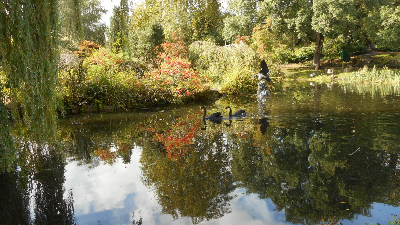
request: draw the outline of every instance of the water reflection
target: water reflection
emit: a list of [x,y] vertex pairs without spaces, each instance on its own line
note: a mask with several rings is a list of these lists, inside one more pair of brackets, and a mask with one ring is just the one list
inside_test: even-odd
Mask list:
[[159,202],[162,207],[162,212],[173,216],[176,220],[179,215],[191,218],[193,223],[196,224],[204,220],[216,219],[230,212],[229,202],[233,197],[229,195],[234,189],[232,174],[228,171],[229,159],[228,151],[223,148],[224,143],[218,134],[214,136],[196,137],[196,141],[185,149],[186,155],[179,158],[171,159],[168,154],[154,155],[153,151],[159,151],[160,147],[158,144],[149,144],[148,148],[143,150],[141,161],[143,176],[143,182],[149,187],[155,188]]
[[17,144],[20,150],[19,155],[19,167],[21,168],[8,173],[0,173],[0,177],[2,181],[0,187],[1,199],[1,220],[3,224],[76,224],[76,219],[74,216],[73,193],[69,191],[66,198],[64,198],[64,170],[65,162],[58,148],[53,146],[36,144],[22,141]]
[[267,117],[259,119],[259,123],[260,127],[259,128],[260,132],[264,135],[266,132],[269,125],[269,119]]
[[[170,218],[188,224],[194,224],[220,221],[229,222],[226,218],[234,218],[244,210],[257,211],[256,215],[248,216],[246,223],[274,223],[317,224],[323,222],[354,221],[363,216],[368,216],[371,222],[386,223],[386,218],[382,218],[373,211],[373,204],[380,203],[387,205],[386,210],[399,210],[400,196],[400,114],[395,106],[400,102],[400,98],[389,96],[377,98],[342,92],[336,87],[299,85],[261,101],[251,95],[240,98],[222,98],[213,106],[221,111],[226,105],[246,109],[247,117],[240,120],[223,120],[221,124],[205,122],[197,104],[178,109],[167,109],[163,112],[138,112],[131,114],[81,116],[62,122],[62,148],[43,146],[33,152],[32,144],[20,146],[18,165],[20,169],[0,176],[3,182],[2,193],[8,191],[9,195],[1,197],[2,202],[8,202],[19,217],[3,215],[9,223],[18,224],[27,222],[40,223],[50,216],[57,224],[80,223],[88,224],[101,220],[103,224],[123,224],[141,221],[145,224],[162,224]],[[262,216],[271,214],[272,209],[280,212],[283,218],[274,220]],[[35,201],[35,210],[29,210],[30,198]],[[6,206],[2,205],[1,213],[6,212]],[[64,186],[72,191],[68,192],[63,191]],[[79,209],[74,213],[77,204]]]

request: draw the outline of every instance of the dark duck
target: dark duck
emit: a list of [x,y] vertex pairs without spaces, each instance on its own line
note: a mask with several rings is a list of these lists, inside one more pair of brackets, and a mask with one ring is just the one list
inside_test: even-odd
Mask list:
[[259,81],[258,86],[257,97],[269,97],[270,95],[270,91],[268,90],[266,90],[267,81],[273,84],[273,83],[269,76],[270,71],[264,59],[261,62],[261,69],[258,74],[251,76],[253,77],[257,76]]
[[203,120],[208,120],[215,123],[221,123],[223,117],[220,112],[213,113],[210,115],[206,117],[206,108],[207,107],[203,106],[201,108],[203,111],[204,109]]
[[233,115],[232,112],[232,110],[230,106],[226,106],[225,110],[226,109],[229,109],[229,118],[235,117],[238,118],[242,118],[246,116],[246,111],[244,110],[240,110],[236,111]]

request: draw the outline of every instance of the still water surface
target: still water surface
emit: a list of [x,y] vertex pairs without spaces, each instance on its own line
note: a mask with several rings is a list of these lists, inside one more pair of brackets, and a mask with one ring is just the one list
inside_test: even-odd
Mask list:
[[[395,214],[400,215],[400,95],[375,96],[360,94],[340,86],[297,84],[286,88],[267,99],[258,99],[253,96],[227,97],[211,103],[195,104],[182,107],[129,113],[81,115],[61,120],[60,124],[63,141],[61,150],[42,147],[41,154],[43,159],[30,158],[27,163],[20,163],[18,172],[3,177],[12,193],[6,200],[15,202],[14,213],[37,223],[50,220],[64,223],[91,224],[322,224],[331,221],[346,224],[385,223]],[[201,104],[207,107],[207,114],[219,111],[226,115],[225,107],[229,105],[234,110],[243,109],[247,111],[247,118],[230,120],[226,116],[220,124],[202,120]],[[38,151],[36,146],[27,143],[21,150],[20,158]]]

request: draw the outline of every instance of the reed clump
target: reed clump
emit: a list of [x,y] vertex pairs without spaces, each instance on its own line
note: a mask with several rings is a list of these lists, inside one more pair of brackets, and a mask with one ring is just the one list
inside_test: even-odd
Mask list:
[[352,73],[347,73],[343,75],[343,79],[344,83],[375,83],[391,85],[400,85],[400,71],[396,70],[390,69],[386,67],[379,69],[375,67],[371,69],[370,69],[366,66],[361,69]]
[[374,68],[370,69],[366,66],[365,67],[357,71],[350,73],[345,73],[341,76],[342,84],[342,88],[346,91],[355,91],[358,93],[369,93],[373,95],[377,95],[381,96],[394,94],[399,96],[400,92],[400,71],[392,69],[385,67],[381,69]]

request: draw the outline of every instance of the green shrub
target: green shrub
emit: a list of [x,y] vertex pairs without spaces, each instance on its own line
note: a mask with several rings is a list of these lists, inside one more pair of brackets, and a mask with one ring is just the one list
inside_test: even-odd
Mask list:
[[327,37],[327,38],[324,39],[323,54],[323,58],[329,60],[337,59],[340,58],[340,52],[342,51],[344,44],[341,38],[332,39]]
[[293,62],[295,61],[295,58],[294,53],[292,49],[287,47],[287,45],[281,44],[276,44],[274,48],[272,49],[274,49],[271,54],[271,60],[274,62],[279,62],[279,64],[284,63],[282,64]]
[[352,42],[344,47],[345,49],[349,50],[350,54],[353,55],[357,55],[361,54],[366,53],[367,49],[365,44],[364,43],[359,41],[354,41],[356,42]]
[[251,75],[255,74],[260,69],[259,66],[260,61],[255,52],[255,51],[246,45],[242,44],[237,45],[219,46],[209,42],[194,42],[189,47],[189,58],[192,62],[196,71],[205,76],[212,81],[214,88],[227,93],[254,92],[257,88],[257,78],[251,78]]
[[122,53],[115,53],[109,50],[102,48],[93,52],[80,63],[78,67],[59,71],[59,84],[58,88],[60,96],[64,101],[65,109],[68,110],[81,106],[90,106],[99,109],[107,106],[111,106],[117,109],[124,109],[173,103],[180,104],[201,97],[201,93],[209,89],[208,79],[193,70],[187,56],[187,46],[178,35],[173,41],[161,44],[162,51],[158,55],[155,66],[149,71],[137,71],[139,65],[133,61],[126,61]]
[[59,73],[59,92],[64,101],[64,105],[67,111],[74,106],[81,106],[85,105],[100,108],[107,106],[112,106],[116,108],[128,108],[140,104],[137,92],[141,89],[136,86],[139,81],[133,70],[127,70],[123,65],[124,61],[121,54],[115,54],[105,48],[101,48],[95,51],[80,64],[78,68],[72,68],[67,71],[61,70]]
[[220,87],[221,92],[228,93],[228,94],[247,93],[251,93],[255,91],[255,87],[257,87],[257,82],[259,81],[255,78],[250,78],[249,74],[252,74],[252,71],[249,71],[248,68],[244,67],[240,67],[238,68],[233,68],[227,71],[226,72]]
[[304,47],[296,48],[295,48],[292,60],[292,62],[302,62],[312,60],[314,56],[315,45],[312,45]]

